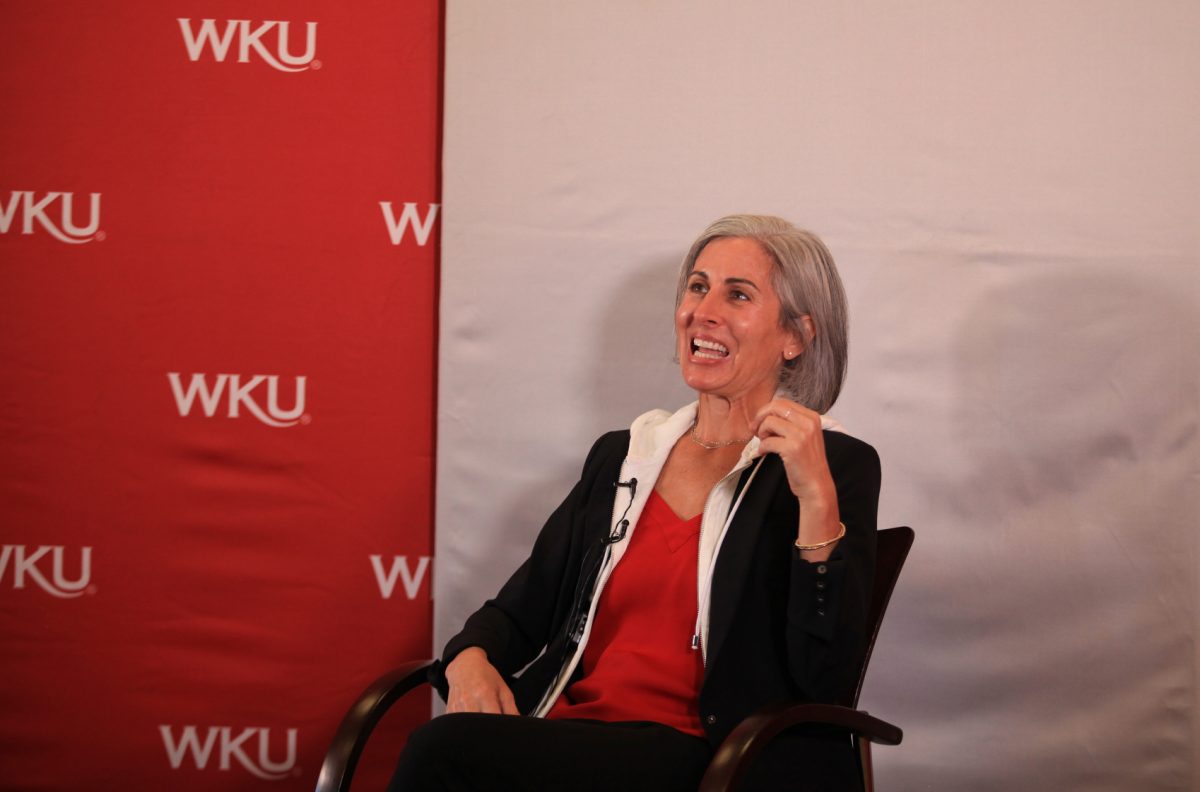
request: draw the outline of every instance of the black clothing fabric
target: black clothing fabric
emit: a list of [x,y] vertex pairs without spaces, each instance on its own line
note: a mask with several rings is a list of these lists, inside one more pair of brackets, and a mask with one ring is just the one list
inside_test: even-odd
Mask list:
[[[802,560],[794,545],[799,516],[798,502],[789,489],[780,459],[769,453],[736,515],[717,559],[712,591],[708,659],[700,703],[701,720],[714,748],[740,720],[770,702],[785,700],[849,703],[856,683],[856,660],[865,646],[865,630],[875,559],[876,517],[880,477],[878,457],[872,447],[847,435],[826,430],[824,439],[828,464],[837,489],[840,515],[848,530],[829,560],[817,565]],[[602,435],[589,453],[579,482],[546,522],[528,559],[497,594],[467,620],[463,630],[449,641],[431,679],[445,697],[444,665],[466,647],[479,646],[510,685],[521,713],[531,713],[569,654],[573,609],[578,607],[577,585],[598,563],[602,538],[609,533],[616,482],[628,447],[628,431]]]
[[[654,722],[611,723],[591,720],[549,720],[519,716],[464,713],[441,716],[413,731],[387,792],[670,792],[695,790],[713,753],[705,740]],[[843,738],[815,733],[788,739],[788,751],[767,754],[755,764],[744,788],[785,792],[859,792],[861,785],[846,761],[848,751]]]
[[[794,547],[800,505],[788,486],[781,459],[769,453],[735,515],[717,559],[712,583],[707,663],[699,701],[700,719],[713,750],[742,719],[769,703],[783,700],[849,703],[854,695],[858,660],[865,647],[865,631],[875,560],[876,516],[880,482],[879,459],[872,447],[843,433],[825,431],[824,444],[846,533],[827,562],[809,564]],[[431,681],[445,698],[444,665],[466,647],[480,646],[512,689],[520,712],[531,713],[574,650],[580,612],[585,613],[603,553],[603,539],[610,534],[616,484],[629,447],[628,430],[602,435],[587,456],[579,482],[546,522],[529,557],[495,596],[468,619],[462,631],[448,642],[441,661],[431,670]],[[827,779],[811,789],[856,789],[848,738],[810,734],[802,738],[778,740],[764,755],[763,768],[771,768],[777,779],[753,785],[766,789],[780,789],[778,778],[819,775]],[[576,768],[585,776],[591,764]],[[746,485],[747,469],[738,487]]]
[[461,713],[440,716],[412,732],[388,792],[510,792],[514,790],[578,792],[692,792],[698,784],[712,754],[706,740],[651,721],[612,723],[590,720],[550,720],[520,716]]

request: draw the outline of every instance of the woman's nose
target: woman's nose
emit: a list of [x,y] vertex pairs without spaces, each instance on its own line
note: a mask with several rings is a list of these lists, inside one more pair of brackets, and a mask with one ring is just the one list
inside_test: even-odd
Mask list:
[[719,317],[718,310],[719,302],[715,299],[715,295],[711,291],[704,295],[696,306],[693,315],[696,321],[711,323],[717,322]]

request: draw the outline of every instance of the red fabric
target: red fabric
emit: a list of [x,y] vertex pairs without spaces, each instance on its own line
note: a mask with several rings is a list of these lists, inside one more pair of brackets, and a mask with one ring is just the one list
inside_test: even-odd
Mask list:
[[[385,670],[430,653],[436,406],[441,0],[245,2],[227,0],[91,3],[6,3],[0,11],[0,271],[0,780],[2,790],[125,790],[311,792],[336,726],[360,690]],[[429,697],[414,694],[397,704],[369,745],[356,788],[384,789],[407,730],[429,720]]]
[[680,519],[656,491],[651,494],[625,554],[602,592],[592,630],[582,658],[583,677],[566,690],[546,717],[553,718],[586,718],[607,721],[647,720],[661,723],[696,736],[705,736],[699,720],[698,699],[704,670],[700,651],[691,649],[697,604],[696,587],[700,514],[689,520]]

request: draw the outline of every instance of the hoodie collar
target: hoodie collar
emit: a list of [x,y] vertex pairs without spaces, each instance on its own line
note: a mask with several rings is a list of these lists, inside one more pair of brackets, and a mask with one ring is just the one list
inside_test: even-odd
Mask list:
[[[664,462],[674,445],[695,423],[698,410],[698,400],[686,405],[672,413],[662,409],[652,410],[638,417],[630,427],[631,438],[628,460],[635,463]],[[745,446],[739,460],[739,465],[752,461],[761,455],[759,449],[761,439],[755,436]],[[844,433],[845,429],[837,420],[827,415],[821,415],[822,429]],[[787,394],[782,391],[776,391],[775,398],[787,398]]]
[[[631,437],[628,459],[634,463],[664,462],[667,456],[681,437],[695,424],[698,408],[697,400],[671,413],[665,410],[653,410],[638,417],[630,427]],[[742,452],[739,465],[759,457],[760,439],[756,435],[747,443]]]

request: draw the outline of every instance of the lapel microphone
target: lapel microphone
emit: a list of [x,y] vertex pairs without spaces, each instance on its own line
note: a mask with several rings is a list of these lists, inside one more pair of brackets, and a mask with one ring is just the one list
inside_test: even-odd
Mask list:
[[627,488],[630,490],[630,499],[621,517],[612,531],[604,540],[605,544],[612,545],[624,539],[630,522],[625,518],[629,510],[636,495],[637,479],[632,477],[629,481],[623,482],[618,479],[614,484],[614,489]]

